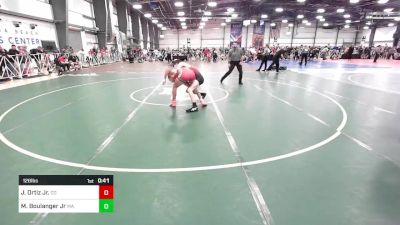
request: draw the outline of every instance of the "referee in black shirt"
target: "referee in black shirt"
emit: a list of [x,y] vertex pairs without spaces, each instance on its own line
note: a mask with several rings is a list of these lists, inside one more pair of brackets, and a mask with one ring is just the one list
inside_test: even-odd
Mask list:
[[285,50],[283,49],[279,49],[274,55],[272,60],[272,64],[269,66],[267,70],[269,71],[272,70],[272,66],[275,65],[276,67],[276,72],[279,72],[279,61],[281,57],[282,59],[285,52]]

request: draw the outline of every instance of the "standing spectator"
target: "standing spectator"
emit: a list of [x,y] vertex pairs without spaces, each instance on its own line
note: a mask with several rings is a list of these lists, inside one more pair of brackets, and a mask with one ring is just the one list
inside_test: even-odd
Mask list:
[[321,56],[323,60],[326,60],[328,52],[329,52],[329,49],[326,45],[321,51]]
[[396,48],[394,47],[392,47],[388,49],[388,52],[387,59],[392,59],[390,58],[395,59],[394,55],[396,52]]
[[11,48],[10,50],[9,48],[8,55],[11,56],[12,56],[12,57],[20,54],[18,50],[17,49],[16,45],[12,45]]
[[36,48],[31,49],[29,53],[30,55],[34,60],[39,70],[40,70],[41,66],[41,59],[43,52],[42,48],[40,47],[42,46],[39,46]]
[[213,61],[214,63],[217,62],[217,57],[218,57],[216,49],[214,48],[212,53],[213,57]]
[[259,67],[256,71],[260,71],[261,67],[262,69],[263,63],[264,65],[264,70],[262,71],[266,71],[267,65],[267,61],[271,51],[268,45],[266,45],[266,47],[264,49],[261,57],[262,61]]
[[4,50],[0,44],[0,77],[3,77],[3,72],[5,68],[6,62],[7,51],[5,49]]
[[17,50],[16,45],[12,45],[7,54],[9,62],[7,62],[7,65],[10,69],[11,73],[17,76],[18,76],[17,71],[16,61],[17,62],[18,62],[17,55],[18,55],[21,53]]
[[105,62],[106,48],[100,48],[100,64],[104,64]]
[[77,53],[78,56],[80,61],[83,62],[85,61],[85,54],[84,49],[80,49]]
[[172,54],[171,50],[167,49],[166,58],[167,62],[170,64],[172,61]]
[[244,54],[244,51],[240,48],[238,48],[237,43],[233,43],[233,48],[229,51],[228,55],[228,59],[229,63],[230,64],[229,69],[221,79],[220,82],[222,83],[225,78],[230,75],[234,68],[236,66],[239,72],[239,85],[243,85],[242,81],[242,77],[243,73],[242,68],[241,61]]
[[354,47],[351,45],[348,49],[347,54],[348,52],[348,59],[351,60],[352,59],[352,55],[354,51]]
[[31,74],[30,61],[28,58],[28,54],[27,47],[25,46],[19,46],[18,49],[19,49],[19,53],[18,62],[20,66],[20,70],[22,75],[25,76],[27,76]]
[[375,64],[380,55],[382,51],[381,52],[381,47],[379,44],[378,46],[374,48],[375,54],[374,61],[373,61]]
[[92,58],[94,62],[94,64],[99,64],[99,61],[97,56],[98,54],[98,49],[94,46],[92,50]]

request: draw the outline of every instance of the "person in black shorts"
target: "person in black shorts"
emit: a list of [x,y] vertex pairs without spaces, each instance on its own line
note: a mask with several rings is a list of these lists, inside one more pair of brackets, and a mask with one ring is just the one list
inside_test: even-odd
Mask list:
[[239,85],[243,85],[242,81],[242,77],[243,73],[241,62],[242,62],[242,58],[244,55],[244,51],[240,48],[239,48],[237,43],[233,43],[232,46],[233,46],[232,49],[229,50],[228,56],[229,66],[229,70],[221,77],[220,82],[222,84],[224,80],[225,79],[229,76],[236,66],[239,73]]

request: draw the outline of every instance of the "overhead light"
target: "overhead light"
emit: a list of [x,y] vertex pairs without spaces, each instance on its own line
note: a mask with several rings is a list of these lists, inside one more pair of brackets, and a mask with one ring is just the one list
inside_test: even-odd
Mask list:
[[186,20],[186,18],[179,18],[180,23],[181,22],[185,22]]
[[144,16],[144,17],[149,18],[153,16],[149,13],[145,13]]
[[306,24],[307,22],[308,24],[308,20],[302,20],[302,23]]
[[363,29],[366,30],[370,28],[368,26],[364,26]]
[[388,26],[390,27],[394,26],[394,23],[389,23]]
[[209,21],[208,20],[208,18],[207,17],[203,17],[201,20],[205,22]]
[[306,25],[309,26],[312,24],[309,22],[307,22]]
[[164,38],[164,35],[162,34],[158,36],[161,38]]
[[358,0],[350,0],[349,2],[353,4],[358,3],[360,1]]
[[277,12],[283,12],[283,8],[279,7],[274,10]]
[[142,7],[142,5],[138,4],[134,4],[133,7],[135,9],[141,9]]
[[385,4],[390,0],[378,0],[378,3],[381,4]]
[[261,17],[263,19],[268,18],[268,15],[264,14],[262,14]]
[[351,23],[351,20],[345,20],[345,23]]
[[350,25],[347,24],[343,27],[347,29],[350,28]]
[[271,23],[270,26],[273,27],[277,25],[275,23]]
[[346,14],[342,16],[345,18],[350,18],[352,16],[350,14]]
[[244,20],[243,23],[244,26],[248,26],[251,22],[250,20]]
[[232,19],[228,18],[224,20],[228,23],[232,21],[230,20]]
[[233,8],[227,8],[227,12],[230,13],[234,12],[236,10]]
[[305,2],[305,0],[297,0],[297,2],[301,2],[299,3]]
[[199,29],[203,29],[204,27],[203,26],[199,26]]
[[337,13],[343,13],[345,10],[346,9],[340,8],[338,10],[337,8]]
[[288,21],[289,20],[286,19],[282,20],[282,23],[288,23]]
[[181,11],[176,14],[179,16],[184,16],[185,14],[186,13]]
[[367,24],[365,25],[371,25],[373,23],[369,21],[365,23]]
[[286,31],[286,35],[290,35],[292,33],[288,31],[287,33]]
[[182,29],[187,29],[187,27],[185,26],[183,26]]
[[382,11],[386,12],[392,12],[393,10],[393,8],[387,8]]
[[253,23],[257,23],[257,20],[252,19],[251,22],[251,23],[255,24]]
[[167,28],[166,27],[162,27],[161,30],[166,30]]
[[175,6],[178,7],[182,7],[183,6],[183,2],[179,1],[177,2],[175,2]]
[[324,23],[323,25],[324,27],[329,26],[329,23]]
[[209,1],[207,5],[211,7],[216,7],[217,6],[217,2],[211,1],[210,3]]
[[181,26],[186,26],[186,24],[187,23],[183,22],[182,21]]
[[200,22],[200,24],[199,22],[200,26],[204,26],[205,24],[205,22]]
[[397,18],[394,18],[395,21],[400,21],[400,17],[395,17]]
[[224,23],[219,24],[222,26],[226,26],[226,23],[222,22]]
[[153,19],[152,22],[152,23],[156,23],[154,24],[158,23],[158,20],[157,19]]
[[315,19],[322,19],[324,17],[320,15],[315,17],[317,18]]
[[212,13],[209,11],[204,11],[204,15],[207,16],[211,16]]
[[289,26],[287,27],[293,27],[293,24],[291,23],[287,25]]
[[321,8],[319,9],[317,9],[317,13],[324,13],[325,11],[325,9]]
[[157,27],[163,27],[163,25],[161,24],[157,24]]
[[297,16],[298,19],[303,19],[304,17],[304,15],[300,14],[298,15]]
[[238,16],[239,15],[235,13],[230,16],[233,18],[237,18]]
[[325,20],[325,18],[323,18],[319,19],[320,22],[324,22]]

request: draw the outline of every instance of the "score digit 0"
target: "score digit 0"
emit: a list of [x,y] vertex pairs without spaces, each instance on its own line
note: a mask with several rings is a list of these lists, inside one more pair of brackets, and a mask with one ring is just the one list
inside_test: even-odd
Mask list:
[[99,196],[100,194],[99,198],[102,199],[113,199],[114,193],[113,186],[111,185],[100,185],[99,188]]

